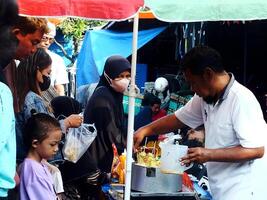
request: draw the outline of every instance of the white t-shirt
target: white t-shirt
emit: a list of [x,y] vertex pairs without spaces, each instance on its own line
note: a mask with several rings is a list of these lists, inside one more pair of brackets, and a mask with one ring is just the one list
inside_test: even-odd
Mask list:
[[51,58],[52,59],[52,63],[51,68],[52,69],[51,76],[51,84],[52,86],[56,85],[67,84],[69,82],[68,77],[67,71],[66,70],[66,66],[65,66],[63,58],[61,57],[57,54],[49,50],[47,52]]
[[[204,124],[205,128],[205,147],[212,149],[233,147],[239,145],[249,148],[259,147],[263,146],[267,147],[266,143],[267,129],[260,106],[253,93],[236,81],[235,82],[233,74],[231,80],[227,87],[223,96],[214,106],[206,103],[203,99],[196,95],[182,108],[174,113],[177,118],[190,127],[195,128],[200,125]],[[266,199],[266,194],[264,187],[264,181],[267,180],[267,160],[265,154],[263,158],[244,162],[207,162],[207,167],[209,182],[214,200],[261,200]]]

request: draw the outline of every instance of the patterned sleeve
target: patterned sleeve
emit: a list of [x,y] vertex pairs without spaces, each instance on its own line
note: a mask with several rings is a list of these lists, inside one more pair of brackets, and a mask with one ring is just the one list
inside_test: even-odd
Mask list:
[[45,113],[51,115],[53,114],[49,112],[48,109],[44,103],[41,97],[40,97],[36,94],[32,92],[30,93],[28,93],[25,99],[24,108],[24,116],[26,121],[31,115],[31,112],[33,109],[36,110],[37,113]]

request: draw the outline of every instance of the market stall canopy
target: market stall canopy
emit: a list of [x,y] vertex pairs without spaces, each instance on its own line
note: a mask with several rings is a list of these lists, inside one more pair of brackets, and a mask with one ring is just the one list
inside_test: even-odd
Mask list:
[[116,21],[128,19],[133,17],[144,4],[144,0],[18,0],[19,7],[19,11],[20,15],[32,16],[41,17],[79,17],[91,19],[106,20],[116,20]]
[[[77,87],[87,84],[95,83],[99,81],[99,78],[103,71],[104,66],[106,59],[112,55],[119,55],[127,57],[132,53],[131,49],[131,45],[133,38],[133,32],[118,32],[107,30],[90,30],[86,32],[86,33],[81,50],[77,59]],[[137,48],[140,48],[150,41],[167,28],[168,27],[161,27],[147,30],[139,31],[138,36],[138,43]]]
[[155,16],[159,19],[163,21],[170,22],[187,22],[210,21],[221,21],[250,20],[254,20],[267,19],[267,0],[186,0],[145,0],[145,5],[150,8]]

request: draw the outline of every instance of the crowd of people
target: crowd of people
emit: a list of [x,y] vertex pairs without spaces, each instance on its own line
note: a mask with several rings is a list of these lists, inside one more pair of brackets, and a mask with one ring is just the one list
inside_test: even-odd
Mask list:
[[[61,59],[48,50],[55,37],[55,27],[44,18],[18,16],[18,7],[15,0],[0,0],[0,152],[0,200],[15,199],[27,200],[84,199],[90,199],[94,200],[105,199],[101,186],[110,181],[110,175],[113,159],[113,143],[121,154],[126,146],[127,131],[123,108],[123,95],[129,85],[131,73],[131,64],[126,58],[116,55],[107,58],[100,80],[85,106],[84,114],[80,116],[81,106],[75,99],[61,96],[65,94],[63,85],[67,83],[66,73],[59,72],[65,69]],[[251,91],[236,81],[233,74],[225,71],[220,54],[215,50],[206,46],[198,46],[191,49],[182,59],[180,65],[186,80],[195,94],[191,100],[183,107],[172,114],[166,115],[163,104],[167,103],[166,80],[159,79],[155,92],[135,120],[136,124],[135,128],[134,141],[135,149],[144,142],[144,137],[157,138],[155,136],[187,127],[194,128],[187,132],[187,137],[201,138],[201,146],[189,148],[186,156],[181,159],[182,165],[188,165],[193,162],[198,163],[206,163],[211,191],[214,200],[240,199],[245,200],[265,200],[265,186],[267,163],[267,157],[265,153],[267,128],[260,105]],[[84,123],[95,124],[97,131],[97,137],[76,164],[64,160],[60,150],[64,135],[68,134],[68,129],[80,127]],[[162,95],[161,99],[157,97],[158,92]],[[200,127],[201,132],[195,132]]]
[[[41,184],[44,191],[47,184],[42,185],[43,179],[47,181],[50,185],[51,197],[56,195],[55,190],[56,186],[63,185],[60,171],[54,166],[48,163],[47,159],[51,159],[58,150],[58,145],[59,141],[50,140],[49,134],[54,128],[49,129],[47,123],[41,121],[45,118],[50,117],[57,121],[54,117],[49,103],[42,96],[42,92],[48,89],[51,85],[50,77],[52,60],[47,51],[41,44],[44,39],[44,35],[51,32],[47,24],[47,20],[43,18],[27,17],[18,16],[18,7],[16,1],[11,1],[1,0],[1,24],[0,50],[1,52],[1,94],[1,130],[2,128],[1,138],[0,157],[1,161],[0,174],[0,199],[17,199],[14,189],[15,183],[20,184],[20,199],[47,199],[46,194],[40,190],[34,189],[34,186],[39,187]],[[57,140],[61,139],[61,134],[66,131],[69,127],[79,127],[84,119],[78,115],[72,115],[58,122],[54,126],[60,126],[57,132]],[[44,176],[42,180],[39,178],[46,174],[48,178],[50,173],[56,176],[51,178],[52,182]],[[41,118],[35,117],[36,113],[43,113],[44,117]],[[42,167],[50,170],[49,174],[43,172]],[[41,197],[35,198],[38,193]],[[53,63],[57,68],[57,62]],[[34,117],[34,122],[30,121]],[[42,146],[46,148],[38,148]],[[36,163],[31,161],[37,161]]]
[[[64,86],[68,81],[65,76],[66,70],[58,56],[48,50],[55,37],[55,27],[44,18],[26,17],[18,16],[18,9],[16,1],[9,1],[1,0],[1,35],[0,39],[1,65],[1,94],[1,119],[0,126],[2,130],[1,136],[0,157],[1,162],[0,171],[0,199],[58,199],[75,199],[75,193],[71,191],[73,187],[78,190],[77,199],[101,199],[101,184],[109,179],[108,174],[111,170],[111,166],[113,158],[112,143],[116,145],[121,152],[125,147],[126,139],[126,132],[124,126],[122,99],[124,90],[128,87],[130,79],[130,64],[128,60],[120,56],[113,56],[107,59],[100,81],[84,112],[84,117],[80,115],[81,107],[79,103],[70,97],[64,97]],[[97,128],[98,136],[82,158],[75,164],[65,162],[60,151],[60,144],[65,133],[66,135],[69,128],[79,127],[83,123],[94,123]],[[67,195],[62,195],[65,189]],[[65,70],[65,73],[59,72]]]

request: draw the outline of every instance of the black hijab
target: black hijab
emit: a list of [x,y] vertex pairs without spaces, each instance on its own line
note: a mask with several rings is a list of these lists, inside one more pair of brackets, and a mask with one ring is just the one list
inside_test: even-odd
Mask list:
[[95,173],[98,168],[102,172],[110,172],[113,159],[112,143],[114,142],[120,152],[121,152],[126,143],[126,130],[124,124],[124,118],[122,100],[124,94],[117,92],[112,88],[104,75],[104,71],[111,79],[117,78],[122,72],[130,71],[130,64],[128,60],[120,56],[111,56],[106,61],[103,74],[101,75],[99,83],[87,104],[84,113],[84,123],[94,123],[97,130],[97,136],[86,152],[76,164],[67,163],[61,167],[63,178],[65,182],[87,176]]
[[[114,90],[110,85],[110,84],[104,74],[105,73],[109,78],[114,79],[118,77],[122,72],[129,71],[131,70],[131,65],[129,61],[125,58],[119,55],[113,55],[115,56],[110,56],[106,61],[104,66],[104,70],[100,78],[100,80],[97,86],[95,92],[97,94],[93,94],[93,96],[96,95],[107,95],[107,99],[108,98],[114,101],[116,113],[117,115],[115,120],[117,125],[117,126],[122,128],[124,124],[123,107],[122,103],[123,99],[123,94]],[[111,96],[108,95],[109,92]]]
[[[110,56],[106,61],[104,66],[104,70],[101,76],[100,75],[100,80],[96,88],[96,92],[98,90],[97,88],[103,87],[103,86],[107,88],[112,95],[114,99],[116,102],[116,107],[117,113],[121,115],[122,112],[123,114],[123,108],[122,104],[123,98],[123,94],[115,91],[110,85],[110,84],[104,74],[105,73],[109,78],[114,79],[119,76],[122,72],[129,71],[131,70],[131,65],[129,61],[125,58],[119,55],[113,55],[115,56]],[[123,119],[121,118],[124,116],[118,116],[117,120],[118,126],[121,126],[122,124]]]
[[116,55],[109,57],[106,61],[104,66],[104,70],[100,78],[100,79],[99,83],[97,87],[102,86],[110,87],[109,83],[104,75],[105,72],[107,74],[109,78],[114,79],[119,76],[122,72],[131,70],[131,65],[129,61],[125,58],[121,56],[117,55]]

